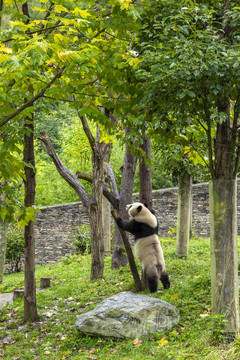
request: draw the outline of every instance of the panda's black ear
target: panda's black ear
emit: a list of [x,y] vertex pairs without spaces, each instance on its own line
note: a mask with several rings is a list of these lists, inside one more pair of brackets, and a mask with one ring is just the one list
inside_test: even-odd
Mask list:
[[137,207],[137,211],[140,212],[142,209],[142,205],[140,205]]
[[144,203],[144,205],[147,209],[148,208],[148,204],[146,203]]

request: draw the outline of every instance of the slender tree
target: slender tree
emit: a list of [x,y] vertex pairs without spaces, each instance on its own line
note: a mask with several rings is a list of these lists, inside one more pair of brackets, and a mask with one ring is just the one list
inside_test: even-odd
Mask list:
[[[37,318],[36,294],[35,271],[35,252],[34,229],[34,223],[31,219],[25,227],[24,237],[25,239],[25,259],[24,266],[25,280],[24,303],[24,321],[35,321]],[[25,168],[25,179],[24,183],[25,187],[25,197],[24,204],[26,208],[34,206],[35,201],[35,190],[36,184],[35,179],[35,175],[34,142],[34,128],[33,115],[32,118],[26,118],[25,128],[27,129],[27,133],[24,136],[24,156],[23,160],[26,165]]]
[[92,262],[91,269],[91,279],[94,280],[103,277],[104,263],[104,242],[102,220],[102,202],[104,182],[104,161],[109,145],[100,140],[99,130],[95,139],[89,128],[86,118],[80,115],[80,119],[85,133],[92,149],[92,175],[90,180],[92,183],[92,192],[91,197],[78,179],[81,177],[80,171],[76,176],[64,165],[55,152],[47,135],[42,131],[40,140],[41,139],[44,149],[54,162],[57,170],[64,179],[68,182],[70,186],[74,188],[84,205],[88,211],[91,231]]
[[[7,233],[7,227],[8,225],[6,219],[4,222],[0,216],[0,283],[2,283],[3,279],[4,270],[5,260],[6,251]],[[5,193],[6,192],[3,192],[0,198],[1,201],[4,201],[6,196]]]
[[[239,41],[240,27],[238,2],[225,0],[214,2],[207,1],[204,6],[200,0],[193,3],[183,0],[179,3],[170,0],[167,5],[161,1],[155,2],[153,8],[146,9],[148,21],[144,29],[145,39],[147,43],[140,56],[141,62],[137,75],[139,80],[144,84],[143,99],[138,104],[139,109],[147,106],[153,120],[149,125],[156,132],[161,129],[168,129],[171,136],[171,128],[177,129],[189,142],[188,147],[194,148],[196,129],[206,134],[208,147],[208,163],[212,181],[210,186],[211,238],[212,306],[213,313],[222,315],[225,319],[224,323],[225,336],[238,334],[239,326],[236,225],[236,177],[239,165],[239,137],[240,81],[239,60],[240,54]],[[205,162],[206,154],[200,146],[197,150]]]
[[140,202],[141,202],[148,205],[149,209],[152,209],[152,170],[150,162],[151,162],[151,140],[146,137],[144,137],[142,146],[141,147],[145,154],[146,160],[144,158],[140,160],[139,165],[139,192]]
[[[124,162],[122,168],[122,173],[120,193],[119,200],[119,207],[118,205],[119,216],[125,220],[128,220],[128,215],[126,211],[126,205],[132,202],[132,197],[134,182],[137,161],[137,157],[132,154],[126,142],[125,147],[125,151]],[[114,244],[112,256],[112,268],[118,268],[121,266],[126,266],[128,261],[123,244],[122,237],[120,232],[117,226],[115,226],[114,240]],[[125,137],[130,133],[131,129],[126,128],[125,133]]]
[[176,253],[178,256],[187,257],[188,255],[189,243],[190,231],[191,227],[192,193],[192,177],[185,168],[179,176],[178,189],[178,201],[177,224],[177,229],[176,238],[177,242]]

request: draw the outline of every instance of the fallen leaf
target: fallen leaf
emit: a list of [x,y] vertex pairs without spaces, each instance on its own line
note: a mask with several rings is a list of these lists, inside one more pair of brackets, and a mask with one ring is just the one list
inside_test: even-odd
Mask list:
[[204,314],[200,314],[201,319],[202,318],[204,318],[210,315],[207,313],[202,313]]
[[141,340],[137,338],[133,341],[133,345],[137,346],[137,347],[142,345],[142,340]]
[[164,337],[159,341],[158,342],[158,347],[160,347],[164,346],[168,344],[168,342]]

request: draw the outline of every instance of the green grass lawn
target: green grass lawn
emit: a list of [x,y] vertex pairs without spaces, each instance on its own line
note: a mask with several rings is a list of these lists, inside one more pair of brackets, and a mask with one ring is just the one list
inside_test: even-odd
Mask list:
[[[215,320],[210,313],[211,302],[210,289],[210,250],[209,239],[195,239],[190,241],[190,252],[187,260],[176,257],[175,252],[175,239],[168,238],[161,240],[168,272],[170,276],[171,286],[170,290],[163,290],[161,285],[158,293],[150,295],[164,300],[176,306],[180,312],[180,323],[173,329],[164,334],[156,333],[147,337],[143,337],[137,341],[133,339],[121,340],[84,336],[79,334],[75,327],[76,316],[92,309],[105,298],[122,291],[135,291],[133,282],[129,267],[118,270],[111,270],[111,257],[106,257],[105,262],[104,279],[94,282],[89,282],[91,256],[77,256],[67,257],[55,264],[36,267],[36,279],[38,288],[40,277],[47,276],[51,277],[51,287],[37,294],[37,302],[39,318],[39,322],[26,324],[22,323],[23,311],[23,300],[20,299],[0,309],[0,359],[57,359],[108,359],[119,360],[172,359],[176,360],[189,359],[229,360],[240,359],[240,341],[238,340],[229,345],[217,345],[221,340],[221,318]],[[0,287],[0,292],[8,292],[23,287],[24,281],[23,272],[16,274],[6,275]],[[213,333],[213,325],[217,320],[218,325]]]

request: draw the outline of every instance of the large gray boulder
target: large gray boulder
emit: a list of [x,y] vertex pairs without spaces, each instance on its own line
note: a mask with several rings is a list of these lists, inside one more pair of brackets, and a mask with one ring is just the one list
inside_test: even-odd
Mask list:
[[156,332],[163,332],[175,326],[179,320],[179,312],[176,307],[160,299],[153,298],[147,295],[135,294],[128,292],[122,292],[103,301],[92,310],[79,316],[75,324],[78,332],[90,335],[120,338],[134,338],[149,334]]

